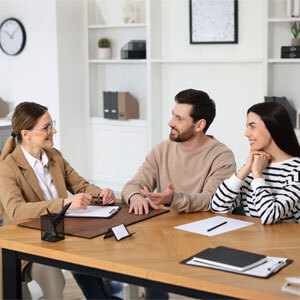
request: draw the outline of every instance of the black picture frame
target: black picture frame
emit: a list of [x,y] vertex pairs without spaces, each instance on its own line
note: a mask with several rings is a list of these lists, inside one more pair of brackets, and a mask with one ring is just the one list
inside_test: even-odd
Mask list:
[[189,2],[190,10],[190,44],[234,44],[238,43],[238,0],[190,0]]

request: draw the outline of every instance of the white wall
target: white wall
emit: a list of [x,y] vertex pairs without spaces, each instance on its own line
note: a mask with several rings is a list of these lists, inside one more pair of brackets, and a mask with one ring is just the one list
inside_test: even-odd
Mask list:
[[57,127],[58,133],[55,137],[55,147],[60,149],[65,157],[80,174],[86,177],[88,173],[87,162],[87,102],[87,76],[86,55],[87,51],[86,20],[84,6],[84,0],[0,0],[0,22],[9,17],[14,17],[20,20],[25,27],[27,38],[26,45],[23,51],[17,56],[9,56],[0,51],[0,97],[9,102],[11,111],[19,103],[23,101],[34,101],[47,106],[53,119],[57,121]]
[[[252,105],[263,100],[263,68],[262,63],[263,43],[262,0],[238,0],[239,10],[238,34],[239,40],[238,44],[206,44],[190,45],[189,40],[189,0],[163,0],[162,5],[162,58],[203,60],[205,63],[163,64],[163,137],[168,138],[169,130],[167,123],[171,115],[171,110],[174,105],[174,96],[183,89],[192,88],[206,91],[216,103],[217,109],[217,116],[208,133],[213,135],[232,149],[235,155],[238,168],[244,163],[248,154],[249,146],[244,134],[246,119],[246,110]],[[254,61],[256,62],[231,63],[235,59]],[[228,60],[227,62],[217,63],[210,63],[205,61],[209,61]]]
[[[46,0],[42,1],[36,0],[0,0],[0,22],[9,17],[14,17],[20,20],[23,24],[26,30],[27,40],[24,50],[17,56],[9,56],[0,51],[0,95],[5,101],[9,102],[10,110],[13,110],[18,103],[25,101],[32,101],[47,106],[53,119],[57,121],[58,133],[60,128],[58,99],[57,56],[56,14],[56,0]],[[59,132],[54,140],[56,147],[60,148]]]
[[84,4],[85,0],[56,0],[57,6],[56,11],[57,15],[58,65],[59,105],[61,129],[61,148],[64,156],[81,175],[87,178],[88,174],[88,128],[88,76],[88,67],[86,59],[87,55],[87,24],[85,6]]

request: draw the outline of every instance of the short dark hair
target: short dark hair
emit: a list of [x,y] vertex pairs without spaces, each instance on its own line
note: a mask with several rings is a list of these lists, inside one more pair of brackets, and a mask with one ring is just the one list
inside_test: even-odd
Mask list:
[[265,102],[263,103],[259,103],[254,105],[248,109],[247,114],[252,112],[258,115],[263,121],[271,136],[278,147],[283,151],[291,156],[300,157],[300,148],[299,143],[297,138],[288,112],[284,106],[277,102]]
[[178,93],[175,97],[175,102],[182,104],[191,104],[192,108],[190,114],[193,119],[194,123],[202,119],[206,119],[206,126],[203,131],[206,132],[209,127],[215,118],[216,112],[215,102],[211,99],[208,94],[202,91],[193,89],[187,89]]

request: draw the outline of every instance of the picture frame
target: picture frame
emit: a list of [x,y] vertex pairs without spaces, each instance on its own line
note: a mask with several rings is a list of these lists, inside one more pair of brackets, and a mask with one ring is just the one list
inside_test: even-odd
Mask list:
[[190,10],[190,44],[233,44],[238,43],[238,0],[189,0]]

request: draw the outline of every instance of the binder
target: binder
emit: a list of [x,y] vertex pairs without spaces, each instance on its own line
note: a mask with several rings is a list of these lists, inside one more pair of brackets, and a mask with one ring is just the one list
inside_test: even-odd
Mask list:
[[244,271],[248,269],[252,268],[263,263],[267,261],[267,257],[264,255],[257,254],[235,249],[221,246],[214,248],[208,248],[196,254],[193,258],[195,261],[217,266],[239,271]]

